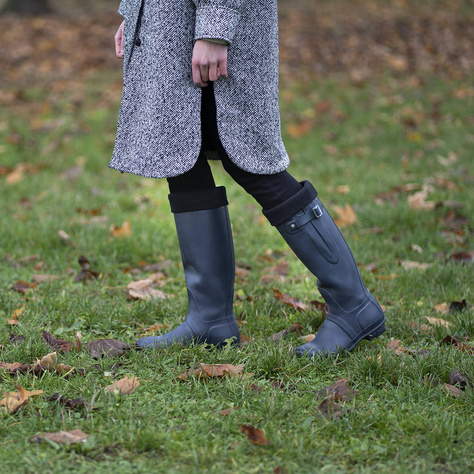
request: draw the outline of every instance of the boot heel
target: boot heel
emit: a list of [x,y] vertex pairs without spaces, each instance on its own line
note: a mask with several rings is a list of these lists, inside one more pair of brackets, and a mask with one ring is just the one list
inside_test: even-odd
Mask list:
[[385,327],[385,323],[382,323],[381,325],[372,331],[363,339],[365,339],[370,341],[384,333],[386,329]]

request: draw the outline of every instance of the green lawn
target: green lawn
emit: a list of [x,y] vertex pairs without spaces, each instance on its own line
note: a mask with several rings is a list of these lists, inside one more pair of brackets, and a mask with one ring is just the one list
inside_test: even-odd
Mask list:
[[[465,299],[472,305],[472,222],[474,195],[472,80],[425,77],[419,80],[389,76],[366,81],[343,79],[282,80],[281,99],[284,138],[292,160],[290,171],[296,178],[311,180],[335,218],[337,207],[352,206],[358,221],[342,228],[370,290],[386,308],[387,331],[379,340],[361,343],[353,353],[313,361],[294,357],[292,348],[301,343],[298,332],[276,342],[266,339],[298,322],[303,335],[315,333],[324,316],[310,301],[320,299],[314,279],[292,255],[280,236],[262,217],[258,206],[214,163],[216,180],[227,187],[239,270],[236,282],[235,314],[240,318],[241,332],[253,341],[245,346],[213,350],[202,346],[153,352],[126,351],[122,358],[94,360],[84,348],[88,341],[112,337],[132,344],[152,324],[178,325],[186,311],[186,294],[173,222],[168,203],[166,182],[121,174],[106,168],[113,144],[120,89],[119,74],[100,73],[83,84],[65,84],[54,89],[30,88],[20,95],[13,85],[3,93],[0,123],[0,196],[3,214],[0,229],[0,338],[2,362],[30,364],[52,351],[41,338],[43,329],[60,339],[73,340],[78,330],[83,337],[83,350],[58,354],[58,362],[84,370],[86,375],[48,372],[11,375],[0,368],[0,390],[16,392],[15,383],[30,391],[45,391],[13,414],[3,408],[0,417],[0,471],[5,472],[263,472],[471,472],[474,435],[474,390],[469,387],[456,398],[445,391],[451,370],[458,370],[474,382],[473,353],[439,343],[449,334],[473,349],[474,335],[473,309],[440,313],[435,306]],[[322,400],[314,393],[348,376],[357,392],[353,399],[341,402],[343,415],[336,419],[323,417],[317,409]],[[145,264],[160,264],[165,300],[127,301],[126,284],[150,276]],[[182,382],[176,377],[198,362],[244,364],[246,377],[203,381],[195,377]],[[31,444],[29,438],[39,433],[79,429],[90,435],[86,442],[65,447],[55,443]],[[103,388],[126,376],[139,378],[140,386],[131,395],[110,395]],[[252,445],[239,430],[242,424],[264,429],[269,445]],[[86,256],[99,279],[76,283],[80,256]],[[58,276],[21,294],[12,288],[20,280],[31,283],[36,273]],[[302,313],[274,298],[274,288],[308,305]],[[68,399],[82,399],[86,406],[74,410],[49,399],[55,392]],[[113,237],[110,226],[120,226],[127,220],[132,228],[129,236]],[[6,323],[17,309],[24,307],[16,326]],[[274,267],[289,263],[287,274],[278,277]],[[446,325],[431,325],[424,316],[444,319]],[[406,262],[428,263],[429,267],[406,269]],[[386,347],[392,340],[400,340],[399,353]],[[20,344],[10,343],[10,334],[26,336]],[[233,407],[229,417],[218,412]],[[60,230],[70,235],[68,240],[57,234]]]

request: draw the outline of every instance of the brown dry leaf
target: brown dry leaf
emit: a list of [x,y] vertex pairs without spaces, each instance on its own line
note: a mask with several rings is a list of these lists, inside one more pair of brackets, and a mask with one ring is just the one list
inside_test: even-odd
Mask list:
[[398,356],[403,356],[406,354],[412,354],[411,351],[402,346],[401,345],[401,341],[399,340],[392,340],[394,341],[390,341],[387,345],[387,349],[393,351],[394,351],[395,355]]
[[60,373],[64,373],[73,371],[76,369],[61,363],[58,363],[57,358],[57,353],[53,352],[46,355],[39,360],[35,361],[35,368],[38,367],[41,369],[55,372]]
[[319,391],[314,392],[318,399],[327,398],[333,398],[335,402],[344,401],[350,401],[357,395],[358,391],[355,391],[350,385],[350,378],[338,378],[335,383],[330,386],[326,387]]
[[75,282],[85,281],[93,279],[97,279],[99,276],[99,272],[91,270],[91,265],[88,259],[84,256],[79,256],[78,262],[81,267],[81,272],[78,273],[74,279]]
[[377,276],[376,279],[381,280],[391,280],[398,277],[398,275],[394,273],[392,273],[392,274],[384,276]]
[[470,309],[472,307],[467,303],[466,299],[464,299],[460,301],[453,301],[449,306],[449,313],[453,313],[460,312],[466,309]]
[[55,393],[50,398],[49,396],[48,401],[57,401],[61,404],[68,408],[76,409],[81,408],[86,406],[86,402],[82,399],[75,399],[71,400],[61,396],[59,393]]
[[449,258],[457,262],[464,263],[472,263],[474,260],[474,250],[470,250],[468,251],[460,252],[452,254]]
[[240,431],[247,436],[247,440],[251,442],[252,444],[257,445],[270,445],[271,443],[266,437],[264,431],[258,428],[253,427],[249,425],[244,424],[239,427],[239,431]]
[[119,238],[127,237],[131,236],[132,232],[131,226],[130,222],[127,220],[120,226],[112,225],[110,228],[110,233],[112,237]]
[[229,416],[235,411],[235,407],[231,407],[231,408],[220,410],[215,413],[222,416]]
[[461,342],[455,338],[449,335],[448,335],[440,342],[440,346],[445,345],[453,345],[455,349],[460,350],[469,354],[474,354],[474,349],[470,346],[467,344]]
[[41,395],[44,392],[40,390],[33,391],[31,392],[26,390],[18,384],[14,384],[18,390],[18,392],[3,392],[3,396],[4,398],[0,401],[0,405],[5,406],[7,410],[11,413],[15,413],[20,408],[28,403],[29,397]]
[[104,356],[111,358],[123,355],[125,349],[127,349],[131,346],[121,341],[113,339],[101,339],[92,341],[86,344],[86,348],[94,359],[98,359]]
[[30,365],[24,365],[18,362],[9,363],[1,362],[0,363],[0,369],[3,369],[11,374],[21,373],[25,373],[32,369]]
[[426,201],[426,199],[430,190],[428,187],[424,186],[422,190],[412,195],[407,197],[407,202],[410,208],[420,210],[433,210],[437,204],[432,201]]
[[461,373],[457,370],[452,370],[449,375],[450,383],[451,385],[458,386],[461,390],[465,390],[468,386],[472,387],[473,383],[471,382],[467,376]]
[[200,364],[199,367],[193,370],[191,369],[187,372],[178,375],[177,378],[183,381],[187,380],[189,377],[193,375],[198,378],[208,379],[209,378],[228,378],[237,377],[241,378],[245,365],[243,364],[236,365],[228,364]]
[[445,315],[449,314],[449,307],[447,303],[445,302],[435,306],[434,309],[438,312]]
[[52,348],[58,351],[63,352],[67,352],[71,350],[72,349],[72,345],[69,341],[65,340],[57,339],[51,334],[43,330],[43,332],[42,337],[46,344]]
[[74,342],[75,349],[77,352],[81,351],[82,347],[82,335],[81,333],[77,331],[75,335],[75,344]]
[[410,328],[411,328],[415,331],[420,332],[424,334],[433,334],[435,330],[432,326],[428,326],[427,324],[414,322],[415,321],[410,321],[408,324]]
[[340,228],[355,224],[357,221],[357,217],[355,212],[352,207],[347,203],[344,208],[337,206],[332,207],[339,217],[335,221],[336,225]]
[[439,318],[437,318],[425,316],[424,318],[427,319],[428,322],[434,326],[442,326],[448,329],[449,329],[452,324],[452,323]]
[[25,308],[25,305],[20,308],[16,309],[13,313],[11,318],[10,319],[6,319],[6,322],[11,325],[18,325],[18,319],[19,317],[23,312]]
[[24,294],[30,289],[35,287],[37,283],[30,283],[20,280],[13,285],[13,290],[14,290],[20,293]]
[[315,335],[313,334],[307,334],[309,335],[301,336],[300,338],[304,343],[308,343],[312,341],[315,337]]
[[159,323],[156,323],[146,328],[142,328],[143,332],[148,333],[152,333],[156,331],[159,331],[168,327],[168,325]]
[[85,433],[78,429],[74,429],[76,430],[53,432],[41,433],[30,438],[29,441],[33,443],[41,443],[47,440],[51,441],[55,443],[69,445],[78,443],[85,442],[89,435]]
[[117,381],[106,387],[106,390],[113,394],[114,392],[118,391],[122,395],[127,395],[133,393],[137,389],[140,384],[136,377],[125,377]]
[[321,302],[317,300],[314,300],[310,301],[311,305],[315,307],[318,311],[322,311],[325,317],[327,316],[328,312],[328,308],[326,303],[325,302]]
[[143,299],[147,300],[158,299],[165,300],[167,296],[160,290],[153,288],[154,284],[154,280],[150,279],[141,280],[130,282],[127,286],[127,298],[130,300],[136,300]]
[[341,406],[331,395],[323,400],[320,404],[317,409],[321,415],[328,419],[339,419],[342,415]]
[[71,239],[68,233],[67,233],[63,230],[59,229],[61,230],[58,230],[58,235],[60,239],[66,241],[66,242],[70,242]]
[[273,289],[274,295],[275,298],[292,307],[293,309],[298,310],[303,312],[307,310],[308,309],[308,305],[295,298],[293,298],[286,294],[280,292],[279,290]]
[[34,274],[33,277],[33,282],[36,283],[47,282],[51,282],[55,280],[60,277],[55,275],[39,274]]
[[400,261],[400,264],[406,271],[414,269],[425,270],[433,265],[429,263],[422,263],[413,261],[409,261],[408,260],[404,261]]
[[441,386],[441,387],[447,394],[453,396],[454,398],[458,398],[462,393],[461,389],[452,385],[446,383]]
[[292,324],[289,328],[279,332],[267,338],[267,340],[272,340],[273,342],[277,342],[281,339],[286,337],[291,333],[295,333],[301,334],[303,329],[303,327],[298,323],[294,323],[296,324]]

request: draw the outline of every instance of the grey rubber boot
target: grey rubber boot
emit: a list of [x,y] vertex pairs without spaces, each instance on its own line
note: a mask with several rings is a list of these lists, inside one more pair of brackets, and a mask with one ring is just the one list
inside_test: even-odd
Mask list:
[[[348,246],[338,228],[317,196],[316,191],[310,183],[305,181],[301,192],[276,208],[265,212],[271,223],[277,222],[276,227],[302,263],[318,278],[318,289],[328,305],[328,314],[313,341],[295,348],[295,352],[302,356],[331,355],[343,350],[351,351],[363,339],[371,340],[385,332],[385,318],[381,307],[364,285],[356,263]],[[310,196],[312,201],[283,222],[279,222],[278,215],[288,214],[293,202],[300,203],[303,196]]]
[[169,333],[156,337],[147,337],[138,340],[136,344],[142,348],[161,348],[176,343],[188,344],[193,343],[206,343],[218,346],[232,338],[239,343],[239,330],[233,312],[233,300],[235,269],[233,242],[227,206],[222,206],[215,209],[176,213],[174,215],[188,293],[189,310],[184,322]]

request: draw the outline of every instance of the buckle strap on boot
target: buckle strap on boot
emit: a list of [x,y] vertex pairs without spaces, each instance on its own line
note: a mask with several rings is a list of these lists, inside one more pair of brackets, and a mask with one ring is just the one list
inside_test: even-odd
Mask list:
[[295,218],[288,222],[286,225],[290,231],[294,231],[299,228],[303,226],[309,222],[314,219],[319,219],[323,215],[323,211],[319,205],[316,206],[300,216],[295,216]]

